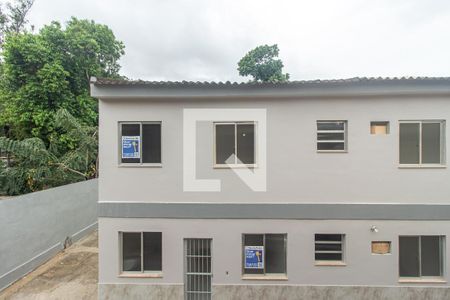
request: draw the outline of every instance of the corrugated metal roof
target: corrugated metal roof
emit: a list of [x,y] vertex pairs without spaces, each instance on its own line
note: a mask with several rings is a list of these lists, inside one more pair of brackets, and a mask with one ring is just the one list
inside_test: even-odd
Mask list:
[[206,81],[202,82],[198,81],[155,81],[133,80],[127,80],[103,78],[99,78],[91,77],[91,83],[97,86],[143,86],[166,87],[244,87],[265,86],[270,87],[297,86],[313,84],[324,84],[355,83],[365,83],[402,82],[424,82],[428,81],[437,82],[450,82],[450,77],[357,77],[345,79],[310,80],[294,81],[276,83],[262,82],[232,82],[228,81],[224,82],[210,82]]

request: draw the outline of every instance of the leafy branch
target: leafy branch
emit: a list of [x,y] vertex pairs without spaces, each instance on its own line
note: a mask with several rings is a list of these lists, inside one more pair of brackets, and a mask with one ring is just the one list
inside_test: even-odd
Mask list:
[[58,153],[57,148],[50,146],[46,147],[44,142],[38,138],[30,138],[19,141],[10,139],[5,137],[0,137],[0,150],[4,151],[12,155],[12,162],[10,166],[3,164],[0,168],[0,183],[2,183],[4,190],[9,194],[16,194],[34,191],[68,183],[92,178],[96,176],[96,166],[98,141],[97,140],[97,127],[89,126],[83,124],[75,118],[65,109],[61,109],[57,111],[55,118],[55,125],[74,141],[76,146],[71,150],[62,154]]

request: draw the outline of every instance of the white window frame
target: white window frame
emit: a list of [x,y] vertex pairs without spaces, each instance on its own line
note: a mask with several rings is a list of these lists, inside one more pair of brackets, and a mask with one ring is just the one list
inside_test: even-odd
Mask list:
[[[213,122],[214,127],[213,144],[213,167],[216,168],[256,168],[258,160],[257,141],[257,136],[258,132],[257,127],[257,121],[234,121],[232,122]],[[216,133],[216,129],[217,125],[234,125],[235,141],[234,139],[235,159],[235,163],[231,164],[221,164],[217,163],[217,156]],[[238,154],[237,151],[237,125],[254,125],[254,164],[241,164],[237,163]]]
[[[400,120],[398,124],[398,164],[399,168],[446,168],[446,155],[445,124],[445,120],[439,119],[437,120]],[[403,124],[419,124],[419,164],[404,164],[400,163],[400,125]],[[422,125],[426,123],[440,123],[440,163],[436,164],[426,163],[422,163]]]
[[[118,124],[119,127],[118,132],[118,166],[121,167],[162,167],[163,155],[163,144],[162,125],[162,121],[119,121]],[[143,158],[142,145],[143,124],[160,124],[161,135],[160,144],[161,150],[160,148],[161,154],[161,163],[142,163]],[[126,163],[122,162],[122,125],[139,125],[140,135],[139,152],[140,150],[140,162],[132,163]]]
[[[287,255],[288,257],[287,248],[288,238],[287,233],[242,233],[242,260],[241,264],[242,276],[243,279],[258,279],[258,277],[262,279],[265,278],[272,278],[287,279],[287,267],[288,269],[287,260]],[[245,235],[262,235],[263,237],[264,257],[264,265],[263,272],[265,273],[259,274],[251,274],[245,273]],[[285,273],[266,273],[266,235],[284,235],[284,247],[285,259],[284,263],[285,267]]]
[[[153,277],[158,278],[162,277],[163,271],[163,251],[161,251],[161,270],[155,270],[151,271],[147,270],[144,270],[144,266],[143,235],[146,232],[160,232],[162,231],[120,231],[119,234],[119,277],[134,277],[137,275],[136,277]],[[140,243],[141,271],[123,271],[123,233],[140,233]],[[163,246],[163,238],[161,233],[161,249]]]
[[[317,120],[316,123],[316,151],[319,153],[347,153],[348,151],[347,135],[348,127],[348,121],[346,120]],[[321,123],[330,123],[332,122],[343,122],[344,124],[344,129],[342,130],[319,130],[318,128],[318,124]],[[318,144],[321,143],[344,143],[344,149],[342,150],[319,150],[318,148]],[[318,135],[319,137],[319,133],[344,133],[344,139],[342,140],[319,140]]]
[[[423,235],[399,235],[398,240],[398,271],[399,281],[410,282],[415,280],[424,281],[429,281],[431,282],[436,281],[438,282],[442,281],[445,275],[446,255],[446,235],[421,234]],[[418,237],[419,243],[418,249],[419,253],[419,277],[404,277],[400,276],[400,237]],[[440,270],[441,276],[421,276],[422,270],[422,258],[421,249],[422,237],[425,236],[435,236],[439,237],[440,255],[441,253],[440,262]]]
[[[345,258],[346,247],[345,246],[346,238],[346,234],[338,233],[325,233],[321,232],[323,233],[315,233],[313,237],[314,237],[314,255],[315,265],[318,266],[344,266],[346,265]],[[341,260],[316,260],[315,258],[315,254],[318,253],[340,253],[341,255]],[[316,244],[341,244],[341,249],[340,251],[332,250],[333,251],[327,250],[316,250],[315,248]],[[316,241],[315,236],[316,234],[327,235],[340,235],[341,237],[341,241]]]

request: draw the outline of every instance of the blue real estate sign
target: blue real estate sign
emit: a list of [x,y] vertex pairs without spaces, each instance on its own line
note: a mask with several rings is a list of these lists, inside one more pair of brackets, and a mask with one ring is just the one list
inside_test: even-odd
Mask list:
[[245,268],[248,269],[263,269],[264,267],[264,246],[245,246],[244,251],[245,249]]
[[122,158],[140,158],[140,136],[122,136]]

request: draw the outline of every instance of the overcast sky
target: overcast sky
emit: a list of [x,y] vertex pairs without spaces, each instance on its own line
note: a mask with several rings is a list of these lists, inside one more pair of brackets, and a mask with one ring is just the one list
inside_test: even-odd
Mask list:
[[64,23],[72,16],[91,19],[109,26],[119,40],[124,41],[126,54],[121,60],[122,74],[133,79],[158,80],[198,80],[237,81],[248,80],[237,75],[237,62],[249,50],[261,44],[278,44],[286,72],[291,73],[291,80],[345,78],[360,76],[450,76],[450,0],[332,0],[328,1],[278,0],[127,0],[36,0],[29,16],[30,22],[38,28],[54,19]]

